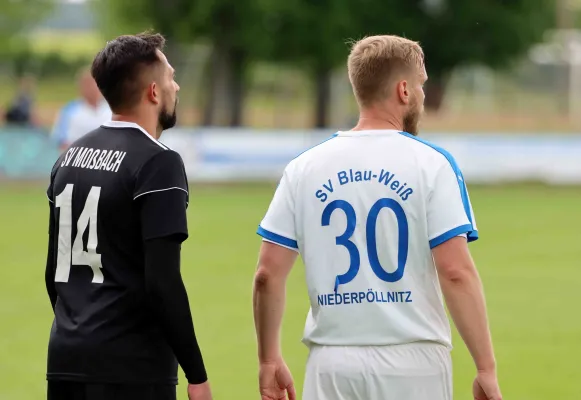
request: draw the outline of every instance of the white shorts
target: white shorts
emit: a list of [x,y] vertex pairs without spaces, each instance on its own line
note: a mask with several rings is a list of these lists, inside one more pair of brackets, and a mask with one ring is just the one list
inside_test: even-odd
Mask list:
[[308,357],[303,394],[303,400],[452,400],[453,395],[452,378],[452,363],[449,349],[439,344],[427,343],[410,344],[390,346],[312,346]]

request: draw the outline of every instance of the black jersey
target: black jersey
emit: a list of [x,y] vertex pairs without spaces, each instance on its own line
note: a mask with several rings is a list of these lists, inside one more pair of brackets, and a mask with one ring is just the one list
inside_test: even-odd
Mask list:
[[188,201],[188,186],[183,162],[178,154],[150,136],[137,124],[125,122],[110,122],[76,140],[61,156],[53,168],[47,193],[51,206],[50,246],[54,246],[54,277],[56,293],[55,316],[50,335],[47,378],[91,382],[130,383],[162,383],[175,384],[177,380],[177,361],[158,324],[151,314],[144,282],[144,240],[179,235],[181,242],[187,238],[186,210]]

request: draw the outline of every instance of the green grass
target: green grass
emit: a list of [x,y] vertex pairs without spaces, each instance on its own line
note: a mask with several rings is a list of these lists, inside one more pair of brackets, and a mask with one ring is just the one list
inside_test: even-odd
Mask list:
[[[578,361],[581,357],[581,320],[578,309],[581,302],[581,250],[579,239],[581,188],[553,188],[538,186],[505,186],[501,187],[471,187],[471,195],[481,236],[471,247],[485,286],[502,387],[507,400],[573,400],[581,398]],[[251,306],[251,287],[260,239],[253,233],[269,202],[273,186],[203,187],[193,186],[189,211],[190,238],[183,247],[183,272],[190,296],[196,326],[216,399],[233,399],[248,400],[257,398],[257,368]],[[0,187],[0,220],[3,228],[0,237],[0,400],[23,400],[43,398],[45,387],[45,364],[48,335],[52,316],[43,281],[48,209],[42,186],[5,185]],[[304,321],[308,308],[302,266],[298,264],[290,278],[283,340],[284,352],[299,389],[302,385],[306,350],[300,342]],[[454,367],[455,399],[469,400],[474,369],[464,345],[455,333]],[[180,399],[185,399],[183,380],[179,387]]]

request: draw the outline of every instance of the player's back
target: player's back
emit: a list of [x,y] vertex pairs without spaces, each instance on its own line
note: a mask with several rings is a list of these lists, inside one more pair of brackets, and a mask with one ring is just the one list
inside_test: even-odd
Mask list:
[[[476,233],[469,205],[465,208],[463,198],[468,202],[461,175],[452,158],[447,153],[408,134],[396,131],[341,131],[331,139],[301,155],[288,165],[284,179],[288,180],[293,198],[296,232],[296,244],[304,260],[311,307],[305,329],[305,342],[323,345],[386,345],[428,341],[450,345],[450,330],[442,302],[437,276],[430,249],[451,237],[466,233],[474,240]],[[441,212],[447,208],[461,212]]]
[[144,278],[143,232],[140,211],[136,204],[140,197],[156,190],[154,160],[159,164],[179,156],[149,135],[137,125],[128,123],[110,123],[89,133],[78,140],[60,157],[53,170],[48,195],[55,208],[56,288],[58,295],[49,349],[48,378],[88,381],[125,382],[131,381],[155,383],[155,379],[163,379],[165,384],[173,382],[177,364],[171,350],[150,316]]

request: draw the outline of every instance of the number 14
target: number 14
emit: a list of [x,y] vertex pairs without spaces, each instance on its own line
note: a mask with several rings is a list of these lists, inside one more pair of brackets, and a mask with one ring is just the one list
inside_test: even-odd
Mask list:
[[[77,222],[77,234],[71,248],[72,232],[72,208],[73,184],[67,184],[64,190],[56,197],[55,207],[60,208],[58,241],[57,248],[57,264],[55,276],[55,282],[68,282],[70,273],[71,265],[87,265],[91,267],[93,271],[93,276],[92,283],[103,283],[103,278],[101,259],[101,255],[95,252],[98,244],[97,229],[97,225],[98,205],[101,189],[100,187],[92,187],[87,198],[82,212]],[[83,251],[83,235],[88,225],[89,227],[87,247],[87,251]]]

